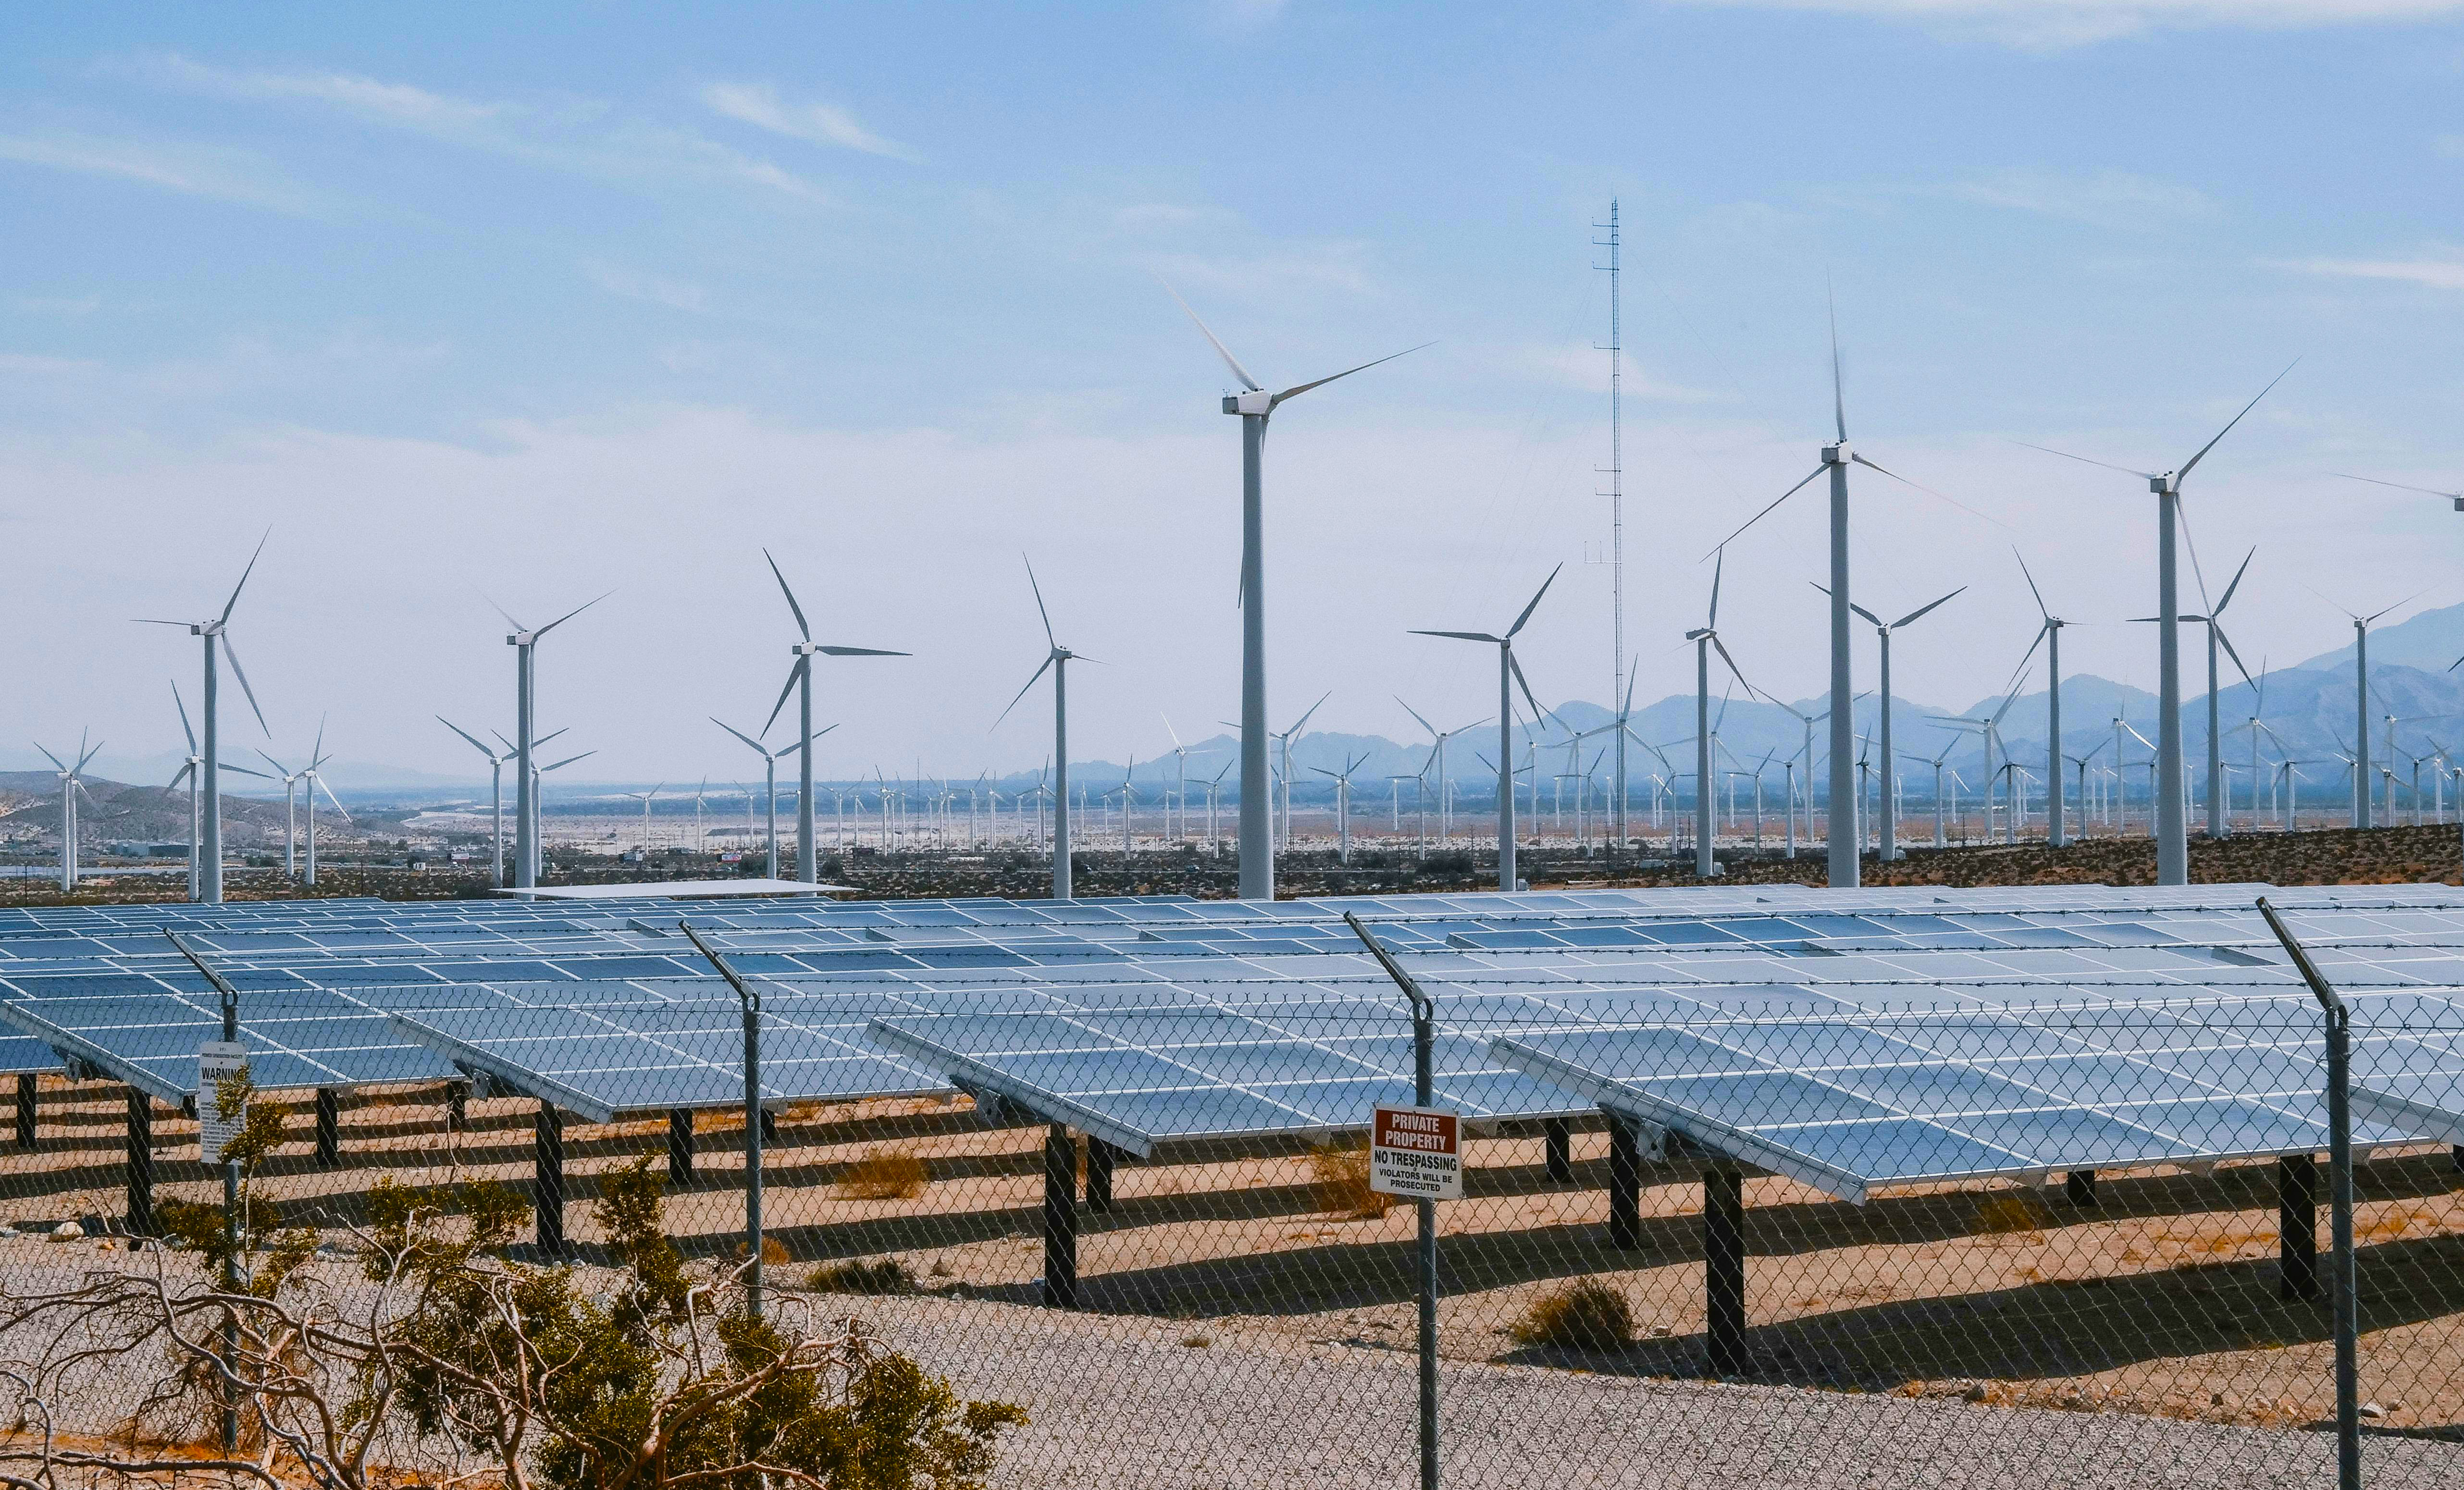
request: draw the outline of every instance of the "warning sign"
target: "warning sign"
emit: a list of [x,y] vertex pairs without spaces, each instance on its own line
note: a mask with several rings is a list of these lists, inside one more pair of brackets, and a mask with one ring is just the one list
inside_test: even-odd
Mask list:
[[219,1088],[223,1081],[247,1074],[248,1057],[244,1044],[215,1041],[202,1043],[199,1058],[199,1087],[197,1104],[203,1162],[210,1166],[222,1163],[223,1148],[240,1135],[246,1125],[245,1109],[225,1120],[220,1114]]
[[1461,1199],[1463,1194],[1460,1116],[1449,1110],[1405,1107],[1379,1107],[1375,1109],[1371,1143],[1370,1179],[1373,1191],[1417,1199]]

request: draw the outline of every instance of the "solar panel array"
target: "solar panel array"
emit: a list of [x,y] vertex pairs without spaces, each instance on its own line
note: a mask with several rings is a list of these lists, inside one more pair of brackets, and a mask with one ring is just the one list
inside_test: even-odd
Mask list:
[[[62,1059],[170,1098],[193,1089],[195,1048],[216,1023],[214,997],[161,934],[182,929],[242,992],[242,1029],[267,1087],[352,1085],[481,1073],[592,1119],[741,1100],[737,1003],[674,928],[688,918],[764,988],[765,1099],[842,1099],[964,1088],[1141,1152],[1176,1138],[1359,1128],[1375,1104],[1409,1097],[1409,1035],[1401,1000],[1339,919],[1349,909],[1369,920],[1440,1001],[1440,1098],[1479,1121],[1572,1114],[1602,1105],[1847,1194],[1920,1178],[2100,1168],[2319,1148],[2315,1015],[2251,904],[2265,887],[1825,890],[1774,887],[1377,897],[1255,904],[1185,900],[832,902],[271,902],[0,911],[0,1019],[44,1067]],[[2464,1102],[2464,894],[2431,885],[2271,891],[2358,1010],[2366,1144],[2442,1136]]]

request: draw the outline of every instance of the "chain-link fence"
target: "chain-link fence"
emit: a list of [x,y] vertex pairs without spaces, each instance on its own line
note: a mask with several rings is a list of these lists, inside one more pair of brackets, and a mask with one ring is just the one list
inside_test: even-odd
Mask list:
[[[1678,1019],[1614,998],[1549,1023],[1435,979],[1437,1105],[1462,1112],[1463,1197],[1437,1205],[1437,1427],[1443,1482],[1468,1485],[2328,1485],[2337,1474],[2333,1257],[2326,1236],[2324,1017],[2310,997],[1992,1000],[1976,993],[1844,1014],[1784,990]],[[576,1001],[492,1014],[503,1040],[464,1051],[475,1081],[260,1095],[282,1121],[247,1180],[252,1202],[308,1231],[281,1283],[336,1318],[385,1318],[364,1257],[396,1215],[388,1195],[499,1181],[528,1202],[506,1235],[509,1274],[569,1267],[582,1298],[624,1300],[642,1247],[621,1206],[656,1182],[656,1226],[693,1278],[745,1271],[758,1238],[767,1309],[861,1321],[864,1336],[977,1404],[1014,1404],[1023,1421],[987,1423],[988,1460],[942,1470],[1004,1485],[1400,1485],[1419,1475],[1416,1207],[1374,1187],[1367,1109],[1412,1101],[1412,1019],[1391,989],[1320,984],[1226,1011],[1131,986],[1089,991],[1069,1016],[984,997],[964,1014],[876,1013],[861,992],[753,979],[766,1095],[854,1052],[812,1036],[825,1008],[898,1054],[919,1094],[764,1102],[754,1128],[721,1084],[672,1108],[678,1074],[743,1059],[740,1007],[719,979],[621,1030]],[[102,1081],[18,1077],[0,1286],[16,1312],[0,1354],[40,1406],[17,1429],[113,1443],[150,1394],[155,1438],[212,1445],[211,1414],[165,1425],[181,1358],[162,1341],[46,1376],[62,1352],[107,1344],[133,1314],[36,1309],[112,1273],[214,1286],[194,1216],[224,1204],[223,1177],[200,1163],[196,1115]],[[2392,1487],[2464,1483],[2464,1156],[2384,1089],[2451,1065],[2464,1033],[2439,1001],[2356,995],[2355,1239],[2363,1482]],[[383,1438],[395,1468],[432,1476],[488,1470],[488,1447],[433,1421]],[[232,1264],[258,1281],[281,1246],[270,1227]],[[760,1225],[748,1235],[747,1154],[759,1147]]]

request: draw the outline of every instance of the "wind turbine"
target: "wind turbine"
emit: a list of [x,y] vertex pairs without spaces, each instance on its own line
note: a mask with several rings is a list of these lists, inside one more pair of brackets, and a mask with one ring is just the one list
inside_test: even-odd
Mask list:
[[801,642],[790,646],[796,660],[763,733],[765,736],[792,690],[800,696],[799,739],[808,747],[799,752],[798,881],[807,884],[818,884],[814,818],[813,763],[809,742],[816,737],[812,717],[812,665],[814,656],[907,656],[904,652],[862,647],[813,644],[807,620],[774,558],[764,548],[763,552],[787,602],[800,631]]
[[1349,866],[1349,816],[1351,775],[1369,757],[1365,753],[1347,762],[1340,771],[1331,771],[1321,767],[1311,767],[1318,774],[1327,776],[1335,781],[1338,835],[1338,864]]
[[541,857],[538,778],[544,772],[534,764],[534,750],[539,741],[535,736],[535,648],[540,638],[607,597],[605,592],[545,625],[532,630],[494,602],[490,602],[515,629],[506,638],[507,645],[517,647],[517,732],[514,745],[517,775],[516,883],[517,888],[534,888]]
[[1448,732],[1439,732],[1397,695],[1396,699],[1432,737],[1431,757],[1424,765],[1421,776],[1424,780],[1430,766],[1435,766],[1440,820],[1439,841],[1441,846],[1446,841],[1450,825],[1446,789],[1445,752],[1447,742],[1453,735],[1461,734],[1486,722],[1485,718]]
[[61,836],[62,842],[60,883],[63,891],[74,890],[77,880],[77,850],[79,831],[77,800],[79,792],[91,796],[82,784],[82,772],[102,747],[101,741],[85,748],[85,736],[81,733],[80,747],[76,764],[72,766],[37,742],[35,747],[58,768],[62,796]]
[[[2061,786],[2061,744],[2059,633],[2070,623],[2052,614],[2015,544],[2013,550],[2041,614],[2040,637],[2048,644],[2048,708],[2049,712],[2048,778],[2049,847],[2061,848],[2067,842]],[[2082,774],[2080,791],[2084,812],[2084,778]]]
[[174,680],[171,686],[189,751],[180,771],[172,778],[165,790],[176,790],[184,778],[188,782],[191,829],[188,838],[188,900],[193,903],[200,899],[202,891],[202,860],[200,851],[202,835],[201,782],[203,760],[194,731]]
[[[1948,498],[1885,469],[1850,447],[1844,416],[1844,393],[1835,309],[1830,319],[1836,441],[1820,448],[1820,465],[1721,542],[1720,550],[1818,477],[1829,474],[1831,636],[1830,640],[1831,743],[1829,774],[1831,825],[1827,847],[1829,884],[1836,887],[1856,887],[1859,883],[1859,834],[1856,821],[1857,784],[1852,694],[1848,471],[1857,464],[1948,503]],[[1846,801],[1848,832],[1840,832],[1838,819]]]
[[2355,794],[2353,826],[2359,829],[2372,826],[2370,794],[2366,784],[2371,766],[2369,732],[2369,694],[2366,661],[2367,628],[2379,619],[2418,598],[2417,594],[2365,617],[2337,604],[2351,620],[2356,631],[2357,743],[2354,751],[2356,780],[2364,783]]
[[664,786],[663,780],[648,792],[617,794],[628,800],[640,800],[643,810],[643,853],[647,857],[651,829],[650,820],[652,803],[658,793]]
[[2160,673],[2158,736],[2156,751],[2157,787],[2153,829],[2157,844],[2157,883],[2162,886],[2186,886],[2189,876],[2182,729],[2176,536],[2180,521],[2181,482],[2292,368],[2291,363],[2179,470],[2161,472],[2138,471],[2039,446],[2030,448],[2145,479],[2159,501],[2158,536]]
[[1278,846],[1288,844],[1291,818],[1290,792],[1294,764],[1292,752],[1295,742],[1305,729],[1307,722],[1331,695],[1330,690],[1287,730],[1269,736],[1275,743],[1280,763],[1281,828],[1274,838]]
[[1503,891],[1516,890],[1515,797],[1512,761],[1514,718],[1511,707],[1514,687],[1521,686],[1535,724],[1543,715],[1513,655],[1512,641],[1529,619],[1560,571],[1561,563],[1538,589],[1510,627],[1502,635],[1458,631],[1416,630],[1410,633],[1495,645],[1498,648],[1501,707],[1498,804],[1499,885]]
[[[2255,555],[2255,548],[2247,554],[2220,601],[2215,602],[2205,615],[2181,615],[2178,621],[2204,624],[2207,631],[2208,774],[2207,778],[2208,837],[2213,840],[2229,836],[2229,794],[2223,787],[2220,708],[2219,646],[2248,682],[2251,677],[2229,638],[2221,630],[2219,616],[2233,596]],[[2156,621],[2154,616],[2132,619],[2141,623]],[[2197,567],[2194,545],[2191,552],[2195,576]]]
[[194,623],[143,619],[142,624],[183,625],[204,644],[202,707],[203,743],[199,778],[202,789],[202,842],[198,846],[200,873],[197,898],[209,905],[224,901],[220,810],[220,773],[227,769],[256,777],[263,774],[221,764],[219,756],[217,640],[263,732],[271,735],[230,638],[228,627],[231,616],[271,533],[259,544],[219,615]]
[[1240,383],[1241,392],[1222,397],[1221,411],[1242,419],[1243,448],[1243,556],[1240,590],[1243,625],[1239,855],[1239,898],[1252,902],[1274,899],[1273,852],[1268,778],[1263,551],[1263,453],[1268,420],[1277,406],[1303,393],[1422,348],[1415,347],[1271,394],[1249,374],[1188,305],[1165,286]]
[[1876,627],[1880,644],[1880,684],[1881,707],[1878,747],[1880,755],[1880,858],[1886,863],[1900,858],[1896,837],[1897,799],[1892,730],[1893,703],[1890,679],[1891,637],[1896,630],[1903,628],[1966,589],[1964,585],[1887,624],[1862,606],[1851,603],[1851,610]]
[[1946,847],[1944,779],[1947,757],[1957,748],[1958,740],[1956,734],[1936,756],[1929,757],[1910,754],[1904,755],[1904,758],[1930,765],[1934,774],[1933,793],[1934,818],[1933,847],[1939,849]]
[[1049,647],[1045,659],[996,719],[995,728],[1048,669],[1054,676],[1054,814],[1051,856],[1053,898],[1066,900],[1071,898],[1071,846],[1067,734],[1067,715],[1066,675],[1067,663],[1082,657],[1057,642],[1030,563],[1023,559]]
[[[1725,562],[1724,550],[1716,562],[1705,626],[1686,632],[1686,640],[1696,645],[1698,663],[1696,848],[1698,877],[1708,879],[1721,873],[1714,852],[1715,825],[1713,821],[1712,779],[1713,727],[1708,710],[1708,655],[1715,647],[1738,683],[1754,691],[1727,652],[1716,630],[1717,607]],[[1835,821],[1840,799],[1836,797],[1832,801]],[[1852,839],[1849,851],[1854,859],[1855,845]],[[1849,800],[1853,802],[1853,776]],[[1836,820],[1832,836],[1837,836]],[[1850,809],[1852,825],[1855,808]],[[1835,874],[1833,884],[1840,883]]]
[[2456,512],[2464,512],[2464,492],[2431,489],[2382,480],[2377,478],[2335,472],[2340,477],[2418,493],[2435,495],[2451,499]]
[[[1173,740],[1172,753],[1175,756],[1177,777],[1176,792],[1180,821],[1178,837],[1185,839],[1187,831],[1187,759],[1193,754],[1206,754],[1211,752],[1196,750],[1180,742],[1167,716],[1159,715],[1166,725],[1168,736]],[[1172,831],[1167,823],[1167,835]]]
[[280,774],[271,778],[279,780],[286,789],[286,820],[284,848],[284,874],[287,879],[295,876],[295,850],[297,805],[297,784],[305,772],[293,772],[260,747],[256,753]]
[[492,773],[492,887],[502,887],[504,881],[503,800],[501,787],[502,766],[509,760],[515,758],[513,751],[500,755],[459,727],[438,715],[438,721],[479,751],[490,761]]
[[[765,764],[765,800],[766,877],[775,880],[779,877],[779,864],[776,792],[776,763],[780,756],[803,751],[806,742],[799,741],[774,753],[757,739],[711,716],[713,722],[759,755]],[[835,723],[818,732],[816,737],[837,728]]]
[[300,774],[306,784],[303,793],[306,807],[305,829],[304,887],[313,887],[318,884],[318,852],[316,795],[321,789],[335,810],[347,823],[350,820],[347,813],[323,780],[320,768],[332,757],[321,750],[321,740],[324,725],[321,719],[308,764]]

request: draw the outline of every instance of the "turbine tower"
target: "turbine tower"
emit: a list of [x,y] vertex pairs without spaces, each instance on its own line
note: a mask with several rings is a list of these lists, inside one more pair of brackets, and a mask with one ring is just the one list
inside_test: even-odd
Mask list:
[[[808,742],[801,740],[774,753],[757,739],[712,716],[712,722],[755,751],[763,759],[765,768],[765,805],[766,877],[774,881],[779,878],[779,850],[776,800],[776,763],[779,756],[803,752]],[[837,728],[834,723],[818,732],[816,737]]]
[[[1715,647],[1738,683],[1754,691],[1727,650],[1716,629],[1717,605],[1725,563],[1724,550],[1717,559],[1705,626],[1686,632],[1686,640],[1696,645],[1698,664],[1696,849],[1698,878],[1708,879],[1721,873],[1714,852],[1715,824],[1711,784],[1713,734],[1708,700],[1708,654]],[[1832,834],[1837,834],[1837,800],[1834,800]],[[1857,847],[1852,838],[1848,848],[1853,862]]]
[[75,890],[77,879],[78,817],[77,800],[80,792],[90,797],[82,782],[82,772],[102,747],[99,741],[85,749],[82,734],[77,763],[72,766],[37,742],[35,747],[58,768],[62,796],[61,834],[62,838],[60,883],[63,891]]
[[1045,659],[996,719],[995,729],[1047,669],[1054,675],[1054,821],[1052,845],[1052,895],[1057,900],[1072,899],[1071,834],[1067,736],[1067,713],[1066,684],[1067,664],[1073,660],[1090,660],[1058,644],[1031,565],[1023,556],[1049,646]]
[[2182,729],[2178,625],[2179,617],[2176,554],[2182,481],[2292,368],[2290,364],[2180,469],[2162,472],[2138,471],[2036,445],[2030,448],[2145,479],[2158,499],[2159,641],[2160,685],[2153,833],[2157,841],[2157,884],[2164,886],[2187,885],[2189,872]]
[[438,721],[469,743],[490,761],[492,772],[492,887],[503,887],[504,881],[503,802],[501,785],[502,768],[507,760],[514,758],[512,751],[501,755],[451,722],[437,714]]
[[1880,725],[1878,744],[1881,756],[1879,777],[1881,812],[1879,859],[1887,863],[1901,858],[1896,842],[1897,796],[1892,738],[1893,702],[1890,679],[1891,635],[1965,590],[1964,585],[1887,624],[1860,605],[1852,604],[1851,610],[1876,627],[1880,643]]
[[535,887],[540,861],[538,778],[543,773],[534,766],[535,734],[535,647],[543,636],[605,599],[607,591],[543,626],[529,629],[501,606],[490,602],[515,629],[505,641],[517,649],[517,734],[514,747],[517,765],[516,887],[526,890]]
[[1558,565],[1532,597],[1511,626],[1503,635],[1443,630],[1415,630],[1410,633],[1491,644],[1498,647],[1500,699],[1500,756],[1498,761],[1498,867],[1500,890],[1511,892],[1517,889],[1512,734],[1514,723],[1511,707],[1514,687],[1521,686],[1535,723],[1544,716],[1513,655],[1512,644],[1563,567]]
[[250,775],[263,775],[244,768],[223,766],[219,758],[217,640],[264,733],[271,735],[231,641],[228,628],[231,615],[268,539],[263,537],[219,616],[192,623],[145,619],[143,624],[184,625],[203,643],[202,727],[203,740],[198,778],[201,786],[202,838],[195,847],[200,860],[196,898],[209,905],[224,901],[220,810],[220,773],[228,769]]
[[1242,418],[1243,449],[1243,552],[1240,590],[1243,624],[1239,852],[1239,899],[1270,902],[1274,897],[1273,850],[1268,776],[1263,554],[1263,452],[1268,420],[1278,405],[1299,395],[1429,345],[1412,347],[1330,376],[1270,393],[1250,375],[1188,305],[1165,286],[1240,383],[1240,392],[1222,397],[1221,412]]
[[[2357,704],[2355,758],[2355,791],[2352,824],[2356,829],[2373,826],[2371,794],[2367,783],[2371,766],[2369,725],[2370,712],[2366,657],[2368,627],[2381,618],[2417,598],[2409,597],[2366,617],[2345,610],[2355,628]],[[2394,815],[2390,798],[2389,816]]]
[[323,780],[320,768],[333,757],[321,751],[321,740],[324,725],[321,720],[308,764],[300,774],[305,781],[305,849],[303,886],[314,888],[318,882],[318,846],[315,800],[317,793],[321,789],[337,813],[346,822],[350,822],[347,812]]
[[2220,600],[2216,601],[2205,615],[2181,619],[2203,623],[2207,632],[2208,713],[2207,836],[2213,841],[2230,835],[2230,794],[2223,770],[2218,647],[2229,655],[2247,682],[2254,681],[2221,626],[2220,614],[2229,605],[2255,554],[2255,547],[2245,558]]
[[[2015,545],[2013,550],[2042,617],[2039,635],[2048,645],[2048,688],[2049,726],[2048,788],[2049,847],[2065,847],[2066,836],[2060,765],[2062,759],[2060,708],[2059,630],[2070,623],[2052,615]],[[2084,779],[2082,776],[2082,809],[2084,813]]]
[[780,584],[799,628],[801,641],[790,647],[796,660],[763,732],[765,735],[792,690],[800,696],[799,740],[805,745],[799,754],[798,842],[797,880],[805,884],[818,884],[814,810],[813,765],[810,742],[816,737],[812,714],[812,661],[815,656],[908,656],[902,651],[813,644],[806,619],[774,558],[764,549],[763,554]]

